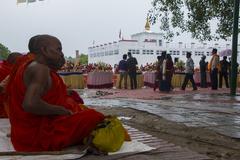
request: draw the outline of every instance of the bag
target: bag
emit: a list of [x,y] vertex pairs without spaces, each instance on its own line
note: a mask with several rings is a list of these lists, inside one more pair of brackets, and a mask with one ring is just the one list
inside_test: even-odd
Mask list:
[[[99,124],[97,129],[92,132],[93,138],[92,144],[101,151],[108,152],[114,152],[118,151],[121,147],[126,138],[126,135],[128,135],[125,129],[122,125],[121,121],[116,118],[118,117],[108,117],[106,118],[105,118],[104,122]],[[130,137],[129,138],[130,140]]]
[[170,91],[170,87],[171,87],[167,80],[161,80],[159,86],[159,90],[162,91]]

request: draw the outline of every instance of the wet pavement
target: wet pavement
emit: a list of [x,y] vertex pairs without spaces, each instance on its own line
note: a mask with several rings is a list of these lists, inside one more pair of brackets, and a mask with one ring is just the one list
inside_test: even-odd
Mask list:
[[128,97],[124,97],[120,98],[118,97],[114,98],[115,91],[109,92],[113,95],[112,98],[106,98],[103,96],[97,97],[93,94],[97,92],[93,90],[88,91],[85,90],[80,92],[80,93],[84,99],[86,105],[95,106],[123,107],[133,108],[139,110],[148,112],[162,117],[168,120],[176,122],[185,124],[187,126],[196,127],[200,127],[212,130],[224,135],[229,136],[233,138],[240,138],[240,96],[238,95],[234,97],[229,96],[229,94],[225,93],[209,93],[205,92],[203,93],[193,92],[187,93],[182,94],[172,95],[167,94],[157,99],[152,99],[148,100],[144,99],[132,99]]

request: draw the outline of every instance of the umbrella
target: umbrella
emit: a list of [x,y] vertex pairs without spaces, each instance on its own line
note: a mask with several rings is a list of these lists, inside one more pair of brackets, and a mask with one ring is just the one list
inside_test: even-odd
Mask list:
[[232,54],[232,50],[230,49],[227,49],[223,50],[218,54],[223,57],[224,56],[231,56]]

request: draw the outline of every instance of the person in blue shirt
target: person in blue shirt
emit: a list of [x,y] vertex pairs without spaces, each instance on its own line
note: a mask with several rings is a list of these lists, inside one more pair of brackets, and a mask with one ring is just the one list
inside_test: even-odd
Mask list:
[[119,85],[119,89],[121,89],[122,80],[124,79],[124,88],[127,89],[127,79],[128,71],[127,73],[128,68],[127,59],[127,55],[125,54],[124,53],[123,58],[119,63],[118,70],[119,68],[120,78]]

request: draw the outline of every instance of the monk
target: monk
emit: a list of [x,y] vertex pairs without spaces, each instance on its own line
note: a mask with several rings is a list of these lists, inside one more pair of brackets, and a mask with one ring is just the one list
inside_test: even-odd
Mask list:
[[10,54],[9,54],[8,58],[1,63],[0,64],[0,118],[7,118],[8,116],[4,108],[4,104],[6,99],[5,96],[5,90],[4,92],[5,87],[8,82],[8,78],[13,66],[16,62],[16,61],[21,55],[20,53],[14,52]]
[[29,53],[20,58],[18,62],[18,66],[14,68],[10,76],[9,83],[7,87],[10,114],[11,132],[11,141],[16,151],[25,151],[29,152],[38,151],[52,151],[61,150],[69,146],[80,144],[82,143],[84,138],[89,136],[92,131],[96,128],[97,124],[101,123],[104,119],[104,115],[92,109],[82,109],[77,102],[73,100],[71,96],[68,96],[66,87],[63,81],[57,73],[57,71],[64,65],[65,61],[61,43],[57,38],[49,35],[39,35],[30,39],[29,44]]

